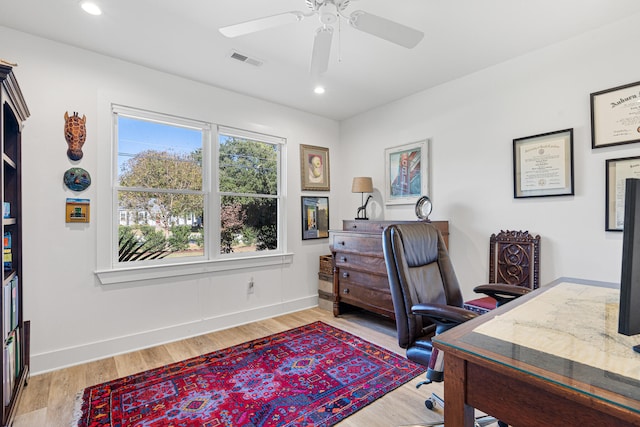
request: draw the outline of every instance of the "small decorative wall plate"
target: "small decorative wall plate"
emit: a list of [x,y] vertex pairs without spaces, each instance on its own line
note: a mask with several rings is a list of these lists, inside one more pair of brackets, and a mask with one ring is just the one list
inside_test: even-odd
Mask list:
[[415,210],[416,215],[419,220],[429,221],[429,216],[432,210],[432,204],[428,196],[421,196],[416,203]]
[[67,170],[64,174],[63,181],[66,186],[70,189],[74,191],[82,191],[86,189],[90,186],[91,182],[91,178],[89,172],[81,168],[74,167]]

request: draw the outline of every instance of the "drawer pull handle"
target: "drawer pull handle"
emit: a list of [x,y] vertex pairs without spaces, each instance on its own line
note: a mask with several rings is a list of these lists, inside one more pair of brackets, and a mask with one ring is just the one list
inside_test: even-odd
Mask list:
[[349,292],[350,292],[348,288],[345,288],[343,292],[345,294],[349,294]]
[[349,273],[347,272],[343,272],[342,276],[344,277],[342,278],[347,278],[349,277]]
[[346,257],[343,256],[340,258],[341,262],[345,262],[347,261]]
[[338,243],[341,245],[345,245],[345,243],[346,242],[342,241]]

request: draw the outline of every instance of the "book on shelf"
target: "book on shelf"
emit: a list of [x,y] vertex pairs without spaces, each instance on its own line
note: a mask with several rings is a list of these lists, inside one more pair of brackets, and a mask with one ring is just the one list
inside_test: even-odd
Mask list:
[[4,267],[4,271],[8,271],[12,270],[12,265],[13,267],[12,260],[12,254],[11,249],[4,249],[3,257]]
[[6,341],[5,343],[4,350],[5,362],[3,376],[3,380],[4,402],[5,406],[10,403],[15,382],[16,374],[16,349],[15,334],[12,333]]
[[12,278],[10,282],[11,288],[11,329],[15,329],[18,325],[19,312],[19,306],[18,301],[19,303],[18,281],[18,277],[17,275]]
[[18,325],[19,315],[19,307],[18,276],[14,276],[9,282],[4,284],[2,288],[2,327],[3,337],[5,340]]
[[[3,368],[3,387],[4,405],[7,406],[9,405],[11,398],[11,394],[12,390],[10,378],[10,368],[9,363],[4,363]],[[4,346],[3,349],[3,356],[5,361],[8,361],[9,351],[8,347]]]
[[3,238],[3,252],[4,270],[7,271],[12,269],[12,245],[11,232],[5,232]]
[[7,283],[2,285],[2,326],[3,340],[7,339],[11,330],[11,315],[12,311],[11,296],[11,283]]
[[20,351],[22,343],[21,342],[21,329],[15,329],[15,349],[16,347],[15,356],[15,362],[14,377],[17,381],[21,374],[21,351]]

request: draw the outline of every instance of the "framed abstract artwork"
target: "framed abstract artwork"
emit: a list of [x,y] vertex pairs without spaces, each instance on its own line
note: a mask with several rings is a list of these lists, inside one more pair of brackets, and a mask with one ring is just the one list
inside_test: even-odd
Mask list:
[[428,195],[429,183],[429,140],[423,140],[415,142],[385,149],[385,204],[389,205],[410,204],[415,204],[420,197],[424,195]]
[[306,145],[300,145],[301,184],[302,191],[330,191],[329,148]]
[[301,196],[302,230],[302,240],[329,238],[329,201],[328,197],[313,197]]

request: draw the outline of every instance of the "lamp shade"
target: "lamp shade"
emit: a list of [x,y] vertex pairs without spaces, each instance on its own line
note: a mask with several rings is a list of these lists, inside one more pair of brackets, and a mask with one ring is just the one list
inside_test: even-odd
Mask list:
[[371,177],[354,177],[352,185],[352,193],[369,193],[373,192],[373,186]]

